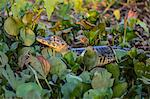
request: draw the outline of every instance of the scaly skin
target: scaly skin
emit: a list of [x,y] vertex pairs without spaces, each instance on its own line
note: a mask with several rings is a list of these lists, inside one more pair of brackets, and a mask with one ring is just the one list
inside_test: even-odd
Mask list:
[[[82,54],[80,53],[85,53],[87,51],[86,48],[71,48],[69,49],[69,46],[67,44],[61,37],[57,36],[52,36],[44,38],[40,36],[39,36],[35,39],[42,44],[43,44],[50,47],[51,48],[58,52],[63,53],[67,52],[68,50],[73,50],[71,51],[77,52],[78,55]],[[96,66],[102,66],[104,65],[115,61],[115,56],[113,51],[111,47],[107,46],[95,46],[93,47],[92,47],[94,52],[95,50],[98,56],[98,59],[94,61],[97,61],[96,64],[97,62]]]

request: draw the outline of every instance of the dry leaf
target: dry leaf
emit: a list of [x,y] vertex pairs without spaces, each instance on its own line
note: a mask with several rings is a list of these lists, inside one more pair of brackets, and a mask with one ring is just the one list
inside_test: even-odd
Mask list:
[[138,15],[136,14],[138,13],[131,10],[130,9],[127,16],[128,20],[130,18],[137,18]]
[[50,63],[47,61],[49,60],[47,60],[42,56],[37,56],[37,58],[40,62],[42,66],[43,70],[46,76],[50,71],[51,66]]

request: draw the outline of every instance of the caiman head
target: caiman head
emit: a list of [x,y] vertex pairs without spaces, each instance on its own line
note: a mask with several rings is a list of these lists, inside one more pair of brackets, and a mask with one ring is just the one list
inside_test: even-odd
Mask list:
[[51,48],[58,52],[63,52],[68,50],[69,46],[68,45],[61,37],[55,35],[53,36],[45,37],[45,38],[40,36],[36,37],[36,40],[42,44],[43,44],[50,47]]

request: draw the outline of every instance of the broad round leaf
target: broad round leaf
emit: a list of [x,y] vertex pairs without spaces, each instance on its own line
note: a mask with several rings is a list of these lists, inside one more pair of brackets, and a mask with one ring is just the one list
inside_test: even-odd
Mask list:
[[29,82],[31,83],[24,83],[18,86],[16,90],[16,95],[19,97],[24,97],[28,95],[29,93],[30,92],[34,90],[38,91],[40,95],[41,90],[42,91],[39,86],[35,83]]
[[8,57],[5,55],[6,54],[0,51],[0,65],[1,63],[0,67],[4,67],[7,63],[8,65]]
[[50,71],[51,66],[49,62],[48,63],[48,59],[47,61],[43,56],[37,56],[37,58],[40,62],[45,75],[47,75]]
[[24,15],[22,19],[22,22],[26,25],[32,23],[32,19],[33,15],[32,13],[28,13]]
[[17,22],[16,22],[14,18],[10,17],[8,17],[5,22],[4,24],[4,28],[5,30],[9,35],[16,36],[19,34],[19,26]]
[[118,98],[124,94],[127,89],[128,85],[127,82],[122,82],[124,83],[120,83],[115,86],[114,85],[113,92],[113,97],[114,97]]
[[93,89],[102,88],[109,88],[113,86],[114,79],[111,78],[112,74],[110,73],[105,69],[104,70],[100,72],[96,72],[95,71],[94,76],[91,83]]
[[29,28],[22,28],[20,32],[21,32],[20,35],[22,39],[22,41],[23,41],[25,46],[31,46],[35,41],[35,33]]
[[59,58],[55,57],[51,57],[50,60],[50,61],[52,65],[51,71],[49,71],[53,74],[57,74],[55,75],[62,76],[63,75],[67,68],[66,64]]

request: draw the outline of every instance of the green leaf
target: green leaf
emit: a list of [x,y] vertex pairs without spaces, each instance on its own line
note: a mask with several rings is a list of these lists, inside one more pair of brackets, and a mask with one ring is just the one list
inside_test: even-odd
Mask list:
[[112,72],[113,78],[115,78],[115,82],[117,82],[119,79],[120,74],[119,65],[115,63],[111,63],[111,64],[106,65],[106,68],[111,74]]
[[111,89],[99,88],[97,89],[91,89],[84,93],[83,98],[84,99],[111,99],[112,97],[113,92],[112,91]]
[[1,0],[0,3],[0,10],[1,12],[2,8],[4,8],[6,5],[8,1],[9,0]]
[[73,65],[74,65],[77,57],[76,54],[70,51],[71,52],[69,52],[64,55],[64,59],[66,60],[68,64]]
[[52,55],[53,53],[51,48],[44,48],[43,50],[42,48],[41,54],[42,52],[42,56],[43,56],[47,59],[49,59]]
[[78,81],[82,82],[82,79],[80,77],[68,74],[66,76],[66,81],[69,82],[73,82],[71,81],[76,82],[80,82]]
[[10,49],[12,51],[17,49],[18,47],[19,42],[15,42],[11,44]]
[[145,69],[145,64],[143,62],[135,61],[134,62],[134,70],[137,76],[141,77],[144,73],[146,68]]
[[137,49],[133,47],[129,52],[128,50],[128,54],[131,58],[135,58],[137,55]]
[[5,54],[9,49],[8,45],[4,42],[0,42],[0,51],[4,52]]
[[94,76],[91,83],[93,89],[102,88],[109,88],[113,86],[114,79],[111,78],[112,74],[110,73],[105,69],[99,72],[96,72],[95,71]]
[[0,69],[0,70],[5,78],[9,81],[8,82],[14,90],[18,87],[17,86],[24,82],[24,81],[23,77],[22,79],[17,79],[17,75],[16,73],[16,78],[14,73],[8,64],[6,66],[6,70],[4,69]]
[[120,83],[113,87],[113,97],[118,98],[120,98],[127,90],[128,85],[127,82],[122,82],[124,83]]
[[7,65],[8,63],[8,57],[5,55],[6,54],[0,51],[0,67],[3,67]]
[[9,17],[5,20],[4,27],[5,30],[9,35],[16,36],[19,34],[19,25],[13,17]]
[[51,15],[54,10],[56,5],[59,0],[44,0],[44,6],[46,9],[47,14],[49,21],[50,19]]
[[32,7],[32,3],[27,1],[28,0],[15,0],[15,3],[12,4],[11,9],[12,13],[14,17],[19,17],[19,18],[24,15],[25,11],[31,9]]
[[98,56],[95,50],[94,51],[92,47],[87,47],[85,51],[86,52],[82,52],[84,53],[83,60],[84,65],[87,69],[91,69],[96,66],[96,63],[98,62],[96,62],[98,58]]
[[150,79],[150,66],[146,66],[145,63],[137,61],[136,59],[134,62],[134,70],[137,76],[140,77],[144,76],[145,77],[149,79]]
[[35,90],[32,90],[28,92],[27,95],[24,96],[23,99],[43,99],[41,97],[41,93],[39,91]]
[[67,69],[67,67],[65,63],[59,58],[55,57],[51,57],[49,60],[50,64],[52,65],[50,73],[53,74],[55,74],[60,77],[61,76],[64,74]]
[[3,99],[13,97],[17,96],[16,95],[13,91],[7,90],[3,85],[3,89],[5,92],[5,98],[0,98]]
[[82,77],[83,82],[87,83],[91,83],[91,73],[87,71],[83,71],[80,75],[81,79]]
[[81,0],[70,0],[73,2],[74,6],[74,10],[77,12],[79,12],[83,10],[82,4],[83,6],[83,1]]
[[22,67],[26,64],[28,55],[30,54],[28,53],[33,53],[35,51],[33,47],[23,47],[20,51],[19,49],[19,53],[17,54],[19,54],[18,63],[19,67],[24,68]]
[[70,12],[72,7],[70,3],[66,4],[63,4],[58,12],[58,15],[65,20],[68,20],[70,18],[69,13]]
[[126,54],[127,56],[127,51],[119,49],[114,49],[115,53],[116,56],[118,60],[122,60],[120,59],[125,56]]
[[35,41],[35,33],[29,28],[22,28],[20,31],[20,38],[21,36],[23,43],[24,41],[24,45],[29,46],[31,46]]
[[64,99],[70,99],[81,96],[82,92],[82,82],[81,84],[82,80],[80,77],[68,74],[67,76],[66,74],[66,78],[67,82],[62,86],[61,91],[63,95]]
[[146,61],[146,66],[148,67],[149,66],[150,68],[150,59],[149,57]]
[[[33,91],[38,93],[37,93],[32,94],[33,96],[36,94],[37,95],[37,93],[40,95],[42,90],[40,88],[36,83],[29,82],[29,83],[23,83],[18,86],[16,90],[16,94],[18,97],[25,97],[26,96],[27,97],[30,94],[31,91],[33,93]],[[34,98],[31,98],[34,99]],[[38,99],[39,99],[39,98]]]
[[31,55],[29,57],[29,61],[31,65],[41,76],[46,78],[46,76],[43,70],[42,64],[40,62],[37,58]]
[[144,28],[144,29],[148,34],[147,35],[149,36],[149,30],[146,24],[147,23],[141,22],[143,21],[138,20],[136,24],[139,25]]

